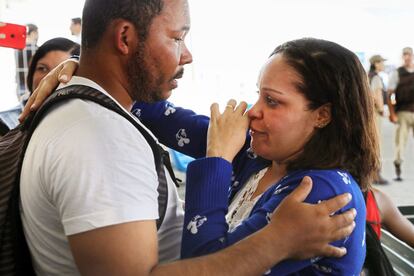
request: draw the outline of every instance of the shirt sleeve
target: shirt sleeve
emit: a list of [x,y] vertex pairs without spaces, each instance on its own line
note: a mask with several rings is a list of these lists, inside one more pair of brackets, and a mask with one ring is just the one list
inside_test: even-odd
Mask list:
[[44,177],[49,180],[44,183],[54,183],[50,186],[46,187],[51,203],[56,206],[66,235],[71,235],[101,227],[133,221],[146,220],[154,220],[158,218],[157,188],[158,184],[153,154],[149,145],[137,129],[125,119],[114,113],[114,116],[87,118],[68,127],[51,143],[47,153],[51,157],[44,160],[51,163],[45,166],[50,169]]
[[136,103],[132,109],[132,113],[141,120],[145,126],[151,130],[159,140],[160,142],[173,149],[192,157],[197,158],[205,156],[206,150],[206,141],[209,122],[209,117],[203,115],[199,115],[190,110],[175,106],[171,103],[167,101],[163,101],[150,104],[141,102]]
[[373,77],[371,81],[370,86],[371,90],[373,93],[379,89],[382,90],[383,88],[383,86],[380,76],[377,75]]

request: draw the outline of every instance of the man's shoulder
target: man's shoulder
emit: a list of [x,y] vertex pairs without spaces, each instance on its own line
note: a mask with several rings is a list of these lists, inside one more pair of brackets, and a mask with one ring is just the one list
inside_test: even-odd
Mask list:
[[129,143],[129,147],[139,146],[146,142],[140,133],[129,121],[120,115],[96,103],[90,101],[79,99],[71,99],[63,103],[59,103],[50,110],[41,121],[34,134],[34,137],[40,137],[51,142],[63,142],[64,140],[73,141],[92,142],[100,143],[104,140],[109,141],[115,141],[121,137],[128,137],[137,143]]

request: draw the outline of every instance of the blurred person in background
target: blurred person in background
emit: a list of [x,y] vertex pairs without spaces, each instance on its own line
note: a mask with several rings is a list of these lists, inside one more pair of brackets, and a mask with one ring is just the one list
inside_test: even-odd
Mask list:
[[27,94],[25,95],[27,91],[26,86],[26,81],[28,72],[32,56],[34,55],[38,47],[37,45],[39,34],[37,25],[32,24],[27,24],[26,46],[24,49],[15,51],[16,71],[17,93],[18,100],[22,103]]
[[[27,75],[26,80],[28,94],[31,94],[37,87],[40,81],[46,74],[60,63],[73,55],[79,55],[80,51],[80,45],[69,39],[58,37],[59,38],[54,38],[47,41],[39,47],[32,57],[31,62],[26,74]],[[0,112],[0,119],[9,129],[3,128],[3,134],[17,126],[18,122],[18,117],[21,111],[20,107],[9,110]],[[21,105],[25,106],[26,100],[23,100]]]
[[[384,115],[384,95],[386,91],[384,83],[379,73],[384,71],[384,62],[386,59],[379,55],[375,55],[370,58],[370,68],[368,74],[370,85],[370,87],[374,101],[375,118],[376,122],[376,127],[379,139],[381,139],[382,130],[381,132],[382,124],[382,119]],[[374,178],[374,184],[384,185],[390,183],[386,179],[381,176],[380,170],[379,169]],[[378,143],[381,145],[381,142]]]
[[71,19],[70,29],[73,41],[79,44],[81,44],[81,37],[82,25],[82,21],[80,17],[76,17]]
[[31,95],[36,88],[37,88],[39,84],[41,79],[45,76],[54,68],[59,64],[73,55],[80,55],[80,45],[72,40],[65,38],[59,37],[48,40],[40,46],[34,55],[28,71],[27,78],[27,87]]
[[[414,130],[414,74],[413,51],[412,47],[404,47],[402,53],[403,65],[391,74],[388,85],[388,96],[389,118],[391,122],[397,124],[395,139],[395,156],[394,163],[396,175],[395,181],[402,181],[401,174],[401,167],[403,160],[403,152],[405,148],[410,130],[410,129]],[[395,94],[395,102],[393,100]]]

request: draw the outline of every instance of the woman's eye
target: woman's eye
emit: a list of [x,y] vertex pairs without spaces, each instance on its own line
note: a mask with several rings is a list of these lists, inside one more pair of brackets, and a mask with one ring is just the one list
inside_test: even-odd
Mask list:
[[37,68],[36,66],[36,71],[42,72],[43,73],[47,73],[49,71],[48,68],[47,68],[43,66],[38,66]]
[[183,39],[178,37],[177,37],[173,39],[175,40],[175,42],[179,43],[183,41]]
[[278,101],[274,99],[269,96],[266,96],[265,99],[267,104],[271,106],[275,106],[279,104],[279,103]]

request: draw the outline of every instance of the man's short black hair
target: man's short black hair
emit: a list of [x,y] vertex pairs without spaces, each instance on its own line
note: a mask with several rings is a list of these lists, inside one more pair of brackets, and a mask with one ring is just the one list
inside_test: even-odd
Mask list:
[[38,27],[34,24],[29,23],[29,24],[26,25],[27,29],[27,33],[29,36],[32,32],[36,32],[38,31]]
[[116,19],[123,19],[132,23],[135,27],[137,31],[137,35],[143,40],[145,40],[147,36],[149,27],[152,22],[153,18],[161,13],[163,6],[163,0],[108,0],[104,1],[100,0],[86,0],[82,17],[83,21],[82,32],[82,45],[85,49],[94,48],[101,38],[110,22]]
[[81,25],[82,21],[80,17],[74,17],[76,18],[72,18],[71,21],[74,23],[72,24],[77,24]]

